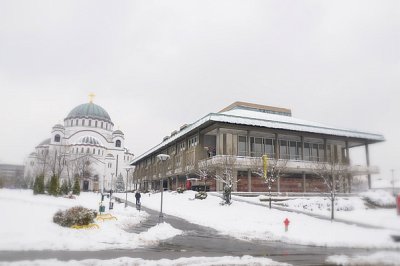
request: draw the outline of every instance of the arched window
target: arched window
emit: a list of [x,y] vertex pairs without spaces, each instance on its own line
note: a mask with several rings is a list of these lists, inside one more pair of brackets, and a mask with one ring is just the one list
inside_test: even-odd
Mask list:
[[115,146],[117,147],[121,147],[121,141],[120,140],[116,140],[116,142]]
[[60,135],[58,134],[56,134],[54,138],[54,142],[60,142]]

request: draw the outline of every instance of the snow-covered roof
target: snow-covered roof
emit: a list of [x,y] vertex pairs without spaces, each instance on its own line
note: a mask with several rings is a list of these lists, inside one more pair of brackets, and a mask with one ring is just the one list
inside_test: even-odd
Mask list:
[[159,144],[141,155],[134,159],[131,164],[134,164],[138,161],[146,157],[156,151],[164,148],[187,133],[199,127],[209,121],[251,126],[286,130],[321,134],[344,137],[363,139],[375,142],[384,141],[383,135],[374,133],[363,132],[351,129],[341,128],[295,118],[290,116],[285,116],[249,110],[239,108],[230,110],[220,113],[211,113],[200,119]]

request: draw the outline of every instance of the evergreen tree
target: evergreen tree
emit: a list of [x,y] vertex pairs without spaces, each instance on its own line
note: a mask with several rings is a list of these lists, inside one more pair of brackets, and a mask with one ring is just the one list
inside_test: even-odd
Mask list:
[[33,189],[35,195],[38,194],[43,194],[45,193],[44,176],[37,176],[35,179]]
[[60,194],[65,195],[67,195],[69,191],[68,185],[66,180],[64,179],[63,178],[62,184],[60,190]]
[[57,176],[53,175],[50,180],[49,190],[48,191],[50,195],[57,196],[60,194],[59,179]]
[[125,190],[125,186],[123,178],[124,177],[120,174],[117,179],[116,182],[116,191],[123,191]]
[[77,177],[74,182],[73,188],[72,190],[74,195],[79,195],[80,193],[80,187],[79,180]]
[[45,192],[46,190],[49,194],[50,187],[50,183],[51,179],[47,179],[46,183],[45,181],[45,187],[44,185]]
[[67,185],[67,195],[72,189],[72,185],[71,180],[72,179],[68,178]]

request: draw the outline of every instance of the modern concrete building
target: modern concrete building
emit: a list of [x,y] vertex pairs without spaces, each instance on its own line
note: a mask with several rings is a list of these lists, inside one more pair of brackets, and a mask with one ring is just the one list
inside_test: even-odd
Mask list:
[[115,189],[115,182],[118,176],[122,175],[125,181],[127,172],[123,169],[128,166],[134,155],[125,146],[125,139],[124,134],[120,129],[114,130],[114,125],[107,111],[99,105],[93,103],[92,98],[89,103],[80,104],[71,110],[64,120],[64,125],[56,124],[52,129],[50,137],[41,142],[28,157],[25,163],[25,177],[31,179],[43,173],[47,179],[54,174],[62,178],[68,178],[73,181],[74,177],[79,177],[82,190],[106,190]]
[[[273,191],[286,192],[318,192],[326,190],[323,182],[315,173],[315,165],[319,162],[329,162],[334,161],[346,166],[352,176],[357,175],[367,175],[370,183],[370,175],[379,172],[378,168],[370,165],[369,154],[369,145],[384,141],[383,135],[340,128],[303,120],[292,117],[291,110],[287,109],[241,102],[236,102],[217,113],[211,113],[189,125],[184,125],[164,138],[161,143],[134,159],[130,164],[135,166],[135,178],[143,189],[158,189],[160,185],[160,178],[166,176],[163,185],[171,189],[185,185],[186,180],[198,177],[200,168],[211,168],[215,173],[222,172],[225,163],[229,158],[236,182],[233,191],[254,192],[266,191],[266,186],[264,180],[255,174],[254,168],[262,166],[261,156],[267,155],[271,163],[285,161],[285,167],[284,172],[273,187]],[[351,166],[349,154],[352,147],[365,146],[366,166]],[[211,189],[219,191],[223,189],[223,184],[211,176],[206,183]],[[170,159],[166,161],[165,165],[156,158],[158,154],[170,154]]]
[[22,180],[24,176],[24,165],[6,164],[0,164],[0,179],[2,183],[3,186],[8,187],[12,187],[18,184],[18,180]]

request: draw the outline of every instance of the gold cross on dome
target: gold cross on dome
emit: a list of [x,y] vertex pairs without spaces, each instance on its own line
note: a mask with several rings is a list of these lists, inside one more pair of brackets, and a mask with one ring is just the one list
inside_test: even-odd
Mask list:
[[91,93],[87,96],[89,96],[89,102],[92,103],[93,103],[93,99],[95,96],[95,94],[93,93]]

